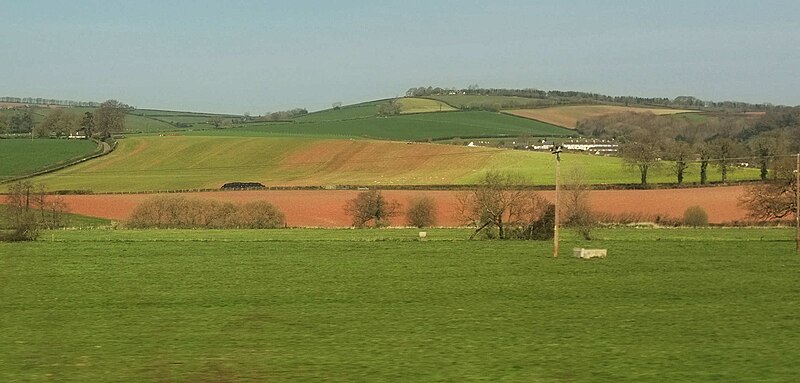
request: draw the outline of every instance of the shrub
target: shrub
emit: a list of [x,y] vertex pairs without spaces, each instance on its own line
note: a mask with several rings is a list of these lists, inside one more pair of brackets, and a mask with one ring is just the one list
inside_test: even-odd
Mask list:
[[514,238],[532,240],[548,240],[554,238],[555,208],[555,205],[548,204],[545,208],[540,218],[532,222],[522,229],[514,231],[511,236]]
[[683,217],[683,221],[684,225],[693,227],[706,226],[708,225],[708,215],[702,207],[698,206],[691,206],[685,210]]
[[409,203],[409,206],[406,212],[407,225],[420,228],[434,226],[436,222],[435,219],[436,208],[434,200],[427,196],[423,196],[412,199]]
[[353,226],[358,227],[383,227],[389,225],[389,219],[397,214],[400,205],[395,201],[387,201],[379,190],[371,190],[360,193],[352,200],[348,201],[345,207],[345,212],[353,218]]
[[209,200],[191,199],[181,196],[157,196],[141,202],[133,211],[127,222],[127,227],[138,228],[202,228],[217,229],[238,228],[263,229],[285,227],[285,215],[273,205],[264,201],[257,201],[241,204]]

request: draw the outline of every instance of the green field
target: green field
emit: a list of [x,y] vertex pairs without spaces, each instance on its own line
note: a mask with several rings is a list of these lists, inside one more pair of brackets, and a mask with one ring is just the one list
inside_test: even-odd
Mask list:
[[[476,184],[487,171],[503,171],[523,175],[531,185],[553,185],[554,158],[550,153],[420,143],[410,144],[394,142],[363,140],[336,140],[302,137],[250,137],[151,136],[120,139],[116,151],[104,157],[36,178],[36,182],[44,183],[51,190],[90,190],[95,192],[172,190],[218,188],[224,183],[238,181],[258,182],[273,186],[379,185],[427,185]],[[620,158],[564,153],[562,164],[565,176],[575,167],[583,169],[588,181],[594,184],[639,183],[638,173],[623,166]],[[674,179],[666,163],[662,168],[650,171],[650,183],[672,183]],[[731,180],[758,179],[757,169],[740,169],[729,174]],[[699,173],[696,164],[687,171],[686,182],[697,182]],[[712,168],[708,178],[713,182],[718,176]]]
[[479,111],[475,112],[457,112],[416,114],[387,117],[365,117],[350,119],[323,121],[322,120],[294,123],[254,123],[235,128],[191,132],[195,135],[210,135],[251,136],[288,135],[397,140],[419,140],[461,137],[517,136],[521,135],[538,136],[572,136],[573,131],[537,121],[497,113]]
[[47,231],[40,242],[0,244],[0,324],[0,381],[104,382],[109,381],[195,381],[490,382],[600,382],[749,381],[792,382],[799,374],[800,344],[797,277],[800,264],[789,229],[611,229],[598,231],[592,247],[608,248],[609,259],[582,261],[567,256],[571,247],[587,245],[566,231],[561,258],[551,259],[551,244],[544,242],[466,241],[468,230],[430,230],[428,242],[413,241],[416,230],[379,230],[174,231]]
[[98,146],[95,142],[87,140],[27,139],[0,139],[0,182],[4,179],[28,174],[75,160],[89,155],[98,150]]

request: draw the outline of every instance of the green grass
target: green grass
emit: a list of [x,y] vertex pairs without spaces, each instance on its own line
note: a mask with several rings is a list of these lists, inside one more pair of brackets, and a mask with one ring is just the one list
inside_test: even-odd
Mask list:
[[561,258],[551,259],[551,243],[465,241],[469,231],[429,230],[430,242],[411,241],[416,230],[138,231],[48,231],[38,243],[0,244],[0,324],[0,381],[106,381],[279,381],[416,382],[445,381],[538,382],[793,381],[799,373],[800,344],[797,276],[800,266],[789,229],[735,229],[671,230],[602,230],[591,246],[609,249],[609,259],[582,261],[567,256],[571,247],[585,244],[566,231]]
[[25,139],[0,139],[0,179],[30,174],[43,169],[48,168],[90,155],[97,150],[97,143],[87,140]]
[[462,112],[430,113],[396,116],[383,118],[375,117],[367,117],[348,120],[303,122],[299,123],[275,123],[249,124],[237,128],[199,131],[189,133],[195,135],[263,136],[278,135],[291,135],[351,138],[364,138],[390,140],[419,140],[462,137],[514,136],[519,135],[542,136],[565,136],[574,135],[573,131],[537,121],[496,113],[478,111],[480,112]]

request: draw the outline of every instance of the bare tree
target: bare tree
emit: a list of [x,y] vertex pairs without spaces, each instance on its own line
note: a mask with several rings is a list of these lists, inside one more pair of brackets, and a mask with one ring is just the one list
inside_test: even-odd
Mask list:
[[345,207],[345,211],[353,220],[353,226],[358,227],[383,227],[389,225],[389,219],[397,215],[399,211],[399,204],[395,201],[388,201],[379,190],[369,190],[358,194],[353,200],[348,201]]
[[585,171],[581,168],[571,168],[571,170],[567,177],[563,193],[564,201],[562,207],[564,214],[564,221],[567,227],[575,229],[585,240],[592,240],[591,232],[596,224],[596,220],[591,208],[589,197],[591,189],[591,185],[588,181]]
[[728,173],[733,171],[735,169],[736,157],[741,155],[743,151],[741,144],[730,138],[724,137],[722,138],[718,138],[712,141],[713,152],[715,157],[716,157],[715,162],[719,168],[721,173],[721,179],[722,183],[727,183],[728,177]]
[[463,194],[459,199],[460,209],[467,223],[476,226],[476,232],[470,237],[472,238],[482,231],[488,237],[496,236],[501,239],[511,238],[512,230],[522,230],[540,217],[545,205],[544,201],[533,191],[523,188],[524,181],[521,177],[497,172],[488,172],[473,191]]
[[673,161],[672,169],[676,176],[678,185],[683,184],[685,173],[689,166],[694,154],[690,145],[687,143],[680,141],[673,141],[668,147],[666,151],[666,158]]
[[650,170],[656,168],[659,164],[661,153],[661,147],[660,142],[656,136],[652,134],[648,135],[642,134],[633,141],[622,144],[619,149],[620,155],[627,166],[637,169],[640,173],[641,179],[641,185],[646,185],[648,175]]
[[420,196],[411,200],[406,211],[406,219],[408,225],[420,228],[434,226],[436,223],[436,206],[434,201],[431,197],[425,196]]
[[697,144],[695,149],[699,156],[700,160],[700,184],[703,185],[707,183],[708,166],[710,161],[713,154],[713,149],[707,142],[701,142]]
[[36,185],[28,181],[19,181],[9,186],[5,204],[5,215],[7,224],[13,231],[8,239],[16,241],[22,241],[35,240],[38,236],[41,228],[52,228],[64,226],[67,209],[65,202],[59,198],[52,198],[47,195],[46,188],[42,185]]
[[775,163],[773,170],[772,178],[762,185],[756,185],[748,188],[740,200],[740,204],[747,209],[750,217],[759,220],[782,219],[796,212],[796,177],[794,173],[795,165],[789,160],[785,159]]
[[756,156],[760,171],[760,176],[762,181],[768,181],[769,166],[776,155],[788,152],[788,143],[790,140],[786,133],[778,131],[773,131],[755,137],[747,143],[751,153]]

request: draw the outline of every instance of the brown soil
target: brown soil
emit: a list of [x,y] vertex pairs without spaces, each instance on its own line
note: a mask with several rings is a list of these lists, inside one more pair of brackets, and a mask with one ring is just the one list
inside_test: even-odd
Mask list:
[[[605,190],[591,192],[592,209],[600,213],[617,216],[621,215],[650,221],[657,217],[679,219],[687,207],[697,205],[705,209],[712,224],[746,220],[746,211],[737,204],[744,190],[742,186],[653,190]],[[277,205],[286,214],[288,226],[328,227],[346,227],[352,223],[344,211],[344,204],[360,192],[339,190],[325,191],[286,190],[282,191],[257,191],[184,193],[189,197],[239,202],[265,200]],[[119,220],[125,220],[138,203],[152,196],[145,194],[128,195],[75,195],[63,196],[73,213]],[[458,213],[458,196],[465,192],[451,191],[383,191],[384,195],[391,200],[395,200],[405,206],[413,196],[426,195],[436,200],[438,225],[447,226],[457,226],[464,224]],[[395,217],[393,225],[404,225],[404,217]],[[546,191],[541,194],[551,200],[555,193]]]

